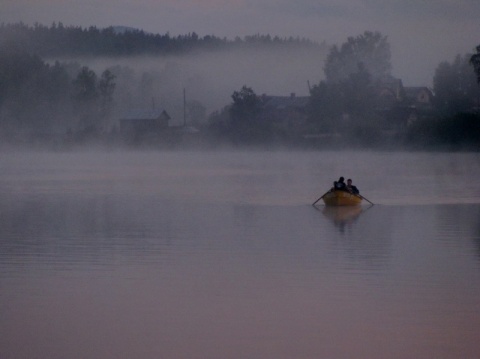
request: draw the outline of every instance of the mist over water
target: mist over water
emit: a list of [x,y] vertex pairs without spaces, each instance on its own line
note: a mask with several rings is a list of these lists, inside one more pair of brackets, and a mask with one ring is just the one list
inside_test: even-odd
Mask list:
[[[328,50],[326,46],[317,45],[293,46],[284,45],[283,47],[267,47],[255,46],[210,52],[200,51],[181,56],[157,57],[151,56],[109,59],[105,58],[84,58],[77,60],[82,64],[90,67],[99,73],[110,67],[130,68],[133,77],[118,76],[116,89],[119,109],[124,111],[126,107],[151,107],[153,98],[156,106],[166,109],[176,123],[183,121],[183,90],[186,90],[188,101],[197,101],[206,107],[207,115],[224,107],[232,102],[231,95],[245,85],[251,87],[259,95],[263,94],[281,96],[290,96],[293,92],[298,96],[309,96],[309,83],[313,86],[323,78],[323,63]],[[151,78],[142,90],[142,78],[146,73]],[[134,93],[142,96],[135,100]]]
[[[479,154],[464,153],[310,152],[265,151],[181,152],[3,153],[0,157],[0,358],[26,357],[55,358],[232,358],[471,358],[478,356],[480,273],[480,191],[475,181],[480,174]],[[340,209],[310,206],[340,176],[351,177],[363,195],[376,205]]]

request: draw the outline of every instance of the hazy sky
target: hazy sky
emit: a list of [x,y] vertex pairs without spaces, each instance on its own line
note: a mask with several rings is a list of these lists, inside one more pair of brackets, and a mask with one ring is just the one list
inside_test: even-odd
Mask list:
[[350,36],[356,36],[367,30],[380,32],[388,37],[392,48],[393,75],[403,79],[405,85],[431,85],[434,71],[441,61],[452,61],[456,54],[471,53],[480,42],[480,0],[134,0],[0,0],[0,22],[9,23],[21,21],[30,25],[36,22],[47,25],[60,21],[65,25],[106,27],[112,25],[121,25],[139,28],[149,32],[177,35],[195,32],[201,36],[212,35],[232,39],[236,36],[259,34],[277,35],[281,37],[298,36],[330,44],[341,44]]

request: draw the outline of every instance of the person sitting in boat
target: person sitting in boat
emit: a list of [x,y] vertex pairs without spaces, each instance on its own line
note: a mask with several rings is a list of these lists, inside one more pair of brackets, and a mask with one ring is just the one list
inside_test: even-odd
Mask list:
[[334,182],[334,190],[339,190],[348,191],[347,187],[344,181],[344,177],[340,177],[339,180]]
[[352,184],[352,180],[348,178],[346,187],[348,191],[354,194],[359,194],[359,191],[357,187]]

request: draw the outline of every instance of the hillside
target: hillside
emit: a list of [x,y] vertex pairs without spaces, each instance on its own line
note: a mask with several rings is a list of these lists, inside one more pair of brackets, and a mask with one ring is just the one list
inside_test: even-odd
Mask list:
[[200,50],[224,50],[245,47],[267,47],[274,48],[278,47],[313,48],[324,47],[324,44],[318,44],[307,39],[293,38],[283,38],[267,35],[259,35],[247,36],[242,39],[238,37],[232,40],[211,35],[207,35],[202,37],[193,32],[185,35],[171,36],[168,32],[164,34],[157,34],[147,33],[142,30],[118,26],[99,29],[95,27],[84,28],[69,26],[65,26],[61,23],[53,24],[49,27],[37,23],[33,28],[22,23],[0,25],[0,48],[7,50],[11,48],[44,57],[101,56],[167,55],[182,54]]

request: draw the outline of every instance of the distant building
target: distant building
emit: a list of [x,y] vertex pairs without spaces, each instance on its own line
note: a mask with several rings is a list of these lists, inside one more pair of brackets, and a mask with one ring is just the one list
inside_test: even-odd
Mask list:
[[433,100],[434,96],[432,91],[427,87],[422,86],[418,87],[405,87],[404,90],[403,106],[407,114],[406,119],[406,125],[407,127],[418,120],[424,118],[431,117],[433,113]]
[[423,86],[413,87],[405,87],[400,79],[397,79],[392,76],[388,76],[377,84],[377,96],[376,111],[384,120],[384,130],[396,132],[404,132],[409,125],[421,118],[431,116],[433,109],[433,100],[434,96],[432,91],[427,87]]
[[155,109],[150,110],[133,110],[129,111],[119,120],[120,132],[125,135],[133,135],[137,136],[153,134],[157,134],[167,129],[169,125],[170,116],[168,114],[165,110]]
[[419,106],[428,107],[432,105],[433,97],[433,92],[427,87],[404,87],[405,99],[408,105],[413,106]]

